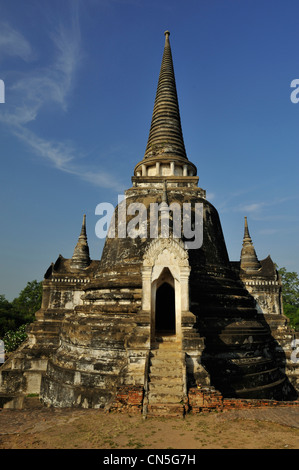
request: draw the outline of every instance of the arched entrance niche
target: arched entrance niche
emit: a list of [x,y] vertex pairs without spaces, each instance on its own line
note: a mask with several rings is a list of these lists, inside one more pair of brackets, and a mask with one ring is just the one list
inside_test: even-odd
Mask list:
[[169,238],[159,238],[154,240],[148,247],[144,255],[142,271],[142,310],[149,313],[150,320],[151,340],[155,342],[156,336],[163,335],[163,331],[176,337],[176,340],[180,340],[182,336],[182,312],[189,312],[189,279],[190,269],[187,252],[184,248],[183,242]]
[[175,295],[174,280],[168,268],[164,268],[159,278],[156,282],[155,314],[155,336],[164,335],[176,335],[176,322]]

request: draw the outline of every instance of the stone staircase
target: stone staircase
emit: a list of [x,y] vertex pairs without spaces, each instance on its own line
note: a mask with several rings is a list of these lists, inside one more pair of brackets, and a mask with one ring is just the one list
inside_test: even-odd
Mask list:
[[187,401],[186,388],[186,377],[185,354],[181,349],[179,344],[171,337],[161,337],[154,347],[151,349],[149,361],[149,369],[147,391],[144,402],[143,412],[144,416],[181,416],[185,414],[185,406]]

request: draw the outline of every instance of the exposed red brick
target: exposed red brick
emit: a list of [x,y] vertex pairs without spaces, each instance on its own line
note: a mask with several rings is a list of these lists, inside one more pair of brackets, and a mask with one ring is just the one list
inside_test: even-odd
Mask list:
[[223,398],[221,394],[215,390],[210,391],[208,387],[203,388],[193,388],[188,391],[189,407],[189,412],[194,413],[208,412],[213,410],[224,411],[231,409],[239,409],[258,408],[282,406],[286,407],[299,406],[299,401],[281,401],[265,399],[247,399],[227,398]]

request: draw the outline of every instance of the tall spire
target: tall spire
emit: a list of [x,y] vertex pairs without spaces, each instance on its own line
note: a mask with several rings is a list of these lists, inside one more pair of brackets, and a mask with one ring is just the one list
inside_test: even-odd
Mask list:
[[152,157],[179,157],[187,159],[183,137],[180,116],[177,94],[175,78],[169,37],[170,33],[166,30],[165,35],[165,44],[155,101],[148,141],[144,157],[146,159]]
[[248,273],[253,273],[257,271],[262,267],[257,257],[253,244],[252,240],[250,236],[248,226],[247,217],[245,217],[245,222],[244,233],[243,244],[241,252],[241,256],[240,265],[241,269]]
[[[178,179],[180,180],[180,184],[197,186],[198,180],[196,167],[187,157],[183,138],[175,79],[172,56],[169,39],[170,31],[165,31],[165,42],[157,89],[148,141],[143,159],[136,164],[132,181],[134,186],[145,185],[150,186],[156,182],[161,187],[165,178],[170,185],[176,185]],[[202,196],[205,197],[204,191]]]
[[71,267],[74,268],[83,269],[89,266],[90,262],[89,249],[87,241],[86,228],[86,215],[84,215],[80,234],[76,247],[75,247],[71,262]]

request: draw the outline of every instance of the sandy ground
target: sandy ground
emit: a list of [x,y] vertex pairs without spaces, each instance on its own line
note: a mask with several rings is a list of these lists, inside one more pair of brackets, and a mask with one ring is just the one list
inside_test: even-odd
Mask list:
[[295,409],[277,409],[234,411],[196,415],[188,415],[184,418],[149,418],[144,420],[141,415],[108,414],[100,410],[66,409],[59,409],[43,408],[24,410],[1,410],[0,415],[0,449],[299,449],[299,407]]

